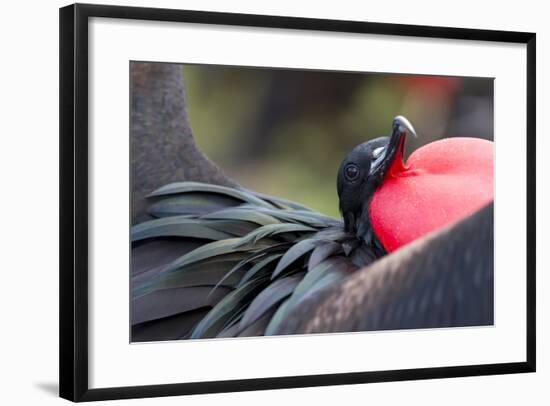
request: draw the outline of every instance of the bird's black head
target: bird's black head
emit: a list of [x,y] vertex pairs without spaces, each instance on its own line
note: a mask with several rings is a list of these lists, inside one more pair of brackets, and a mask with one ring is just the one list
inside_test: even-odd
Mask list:
[[377,138],[361,144],[354,148],[341,163],[337,177],[337,187],[340,210],[344,219],[346,232],[361,233],[360,229],[368,226],[368,206],[375,191],[382,183],[387,171],[396,159],[402,159],[405,139],[407,134],[416,135],[414,129],[407,119],[398,115],[393,121],[391,136]]

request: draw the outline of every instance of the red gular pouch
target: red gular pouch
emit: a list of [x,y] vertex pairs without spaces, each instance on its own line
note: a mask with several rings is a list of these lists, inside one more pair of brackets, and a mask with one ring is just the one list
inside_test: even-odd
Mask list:
[[369,209],[369,216],[375,233],[386,250],[391,252],[427,234],[454,223],[472,214],[489,203],[494,199],[494,165],[493,142],[475,138],[447,138],[426,145],[413,152],[404,165],[401,150],[387,171],[382,184],[374,193]]

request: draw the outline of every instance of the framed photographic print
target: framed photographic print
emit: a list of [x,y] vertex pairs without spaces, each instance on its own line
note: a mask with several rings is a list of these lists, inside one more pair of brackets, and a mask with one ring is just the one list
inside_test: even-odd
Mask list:
[[60,9],[60,396],[75,401],[84,401],[526,372],[535,371],[535,33],[529,33],[99,5],[71,5]]

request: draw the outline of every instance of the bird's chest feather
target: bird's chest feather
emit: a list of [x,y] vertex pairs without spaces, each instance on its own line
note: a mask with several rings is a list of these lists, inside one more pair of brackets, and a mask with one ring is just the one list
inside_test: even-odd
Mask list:
[[448,138],[427,145],[415,151],[404,166],[399,158],[392,166],[379,189],[375,192],[369,208],[369,216],[375,233],[387,251],[391,252],[425,235],[462,219],[478,210],[493,200],[493,176],[494,166],[492,142],[474,138]]

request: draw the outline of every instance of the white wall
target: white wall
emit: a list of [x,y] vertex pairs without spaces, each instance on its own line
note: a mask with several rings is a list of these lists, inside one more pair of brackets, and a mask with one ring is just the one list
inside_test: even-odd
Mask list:
[[[2,197],[0,231],[2,242],[1,290],[0,299],[1,319],[0,371],[2,375],[0,398],[4,404],[52,404],[65,402],[56,398],[57,366],[57,289],[58,156],[58,8],[66,2],[46,1],[4,2],[1,28],[0,101],[2,106],[0,118],[2,139],[0,170]],[[544,251],[542,229],[549,229],[548,219],[542,211],[548,201],[548,182],[542,182],[550,169],[549,161],[543,161],[543,152],[550,147],[545,138],[544,113],[549,111],[550,81],[545,73],[549,71],[550,33],[543,1],[522,1],[507,5],[497,1],[485,2],[464,0],[446,3],[435,1],[354,2],[350,0],[331,1],[327,3],[284,0],[261,2],[251,0],[127,1],[103,1],[99,3],[165,7],[387,22],[527,31],[537,31],[538,133],[538,301],[538,373],[532,374],[286,390],[133,401],[137,404],[170,404],[209,405],[218,403],[247,405],[266,404],[298,404],[302,402],[321,404],[403,404],[444,405],[481,404],[550,404],[550,355],[544,342],[548,335],[550,322],[543,319],[550,305],[550,288],[543,268],[548,268],[548,254]]]

